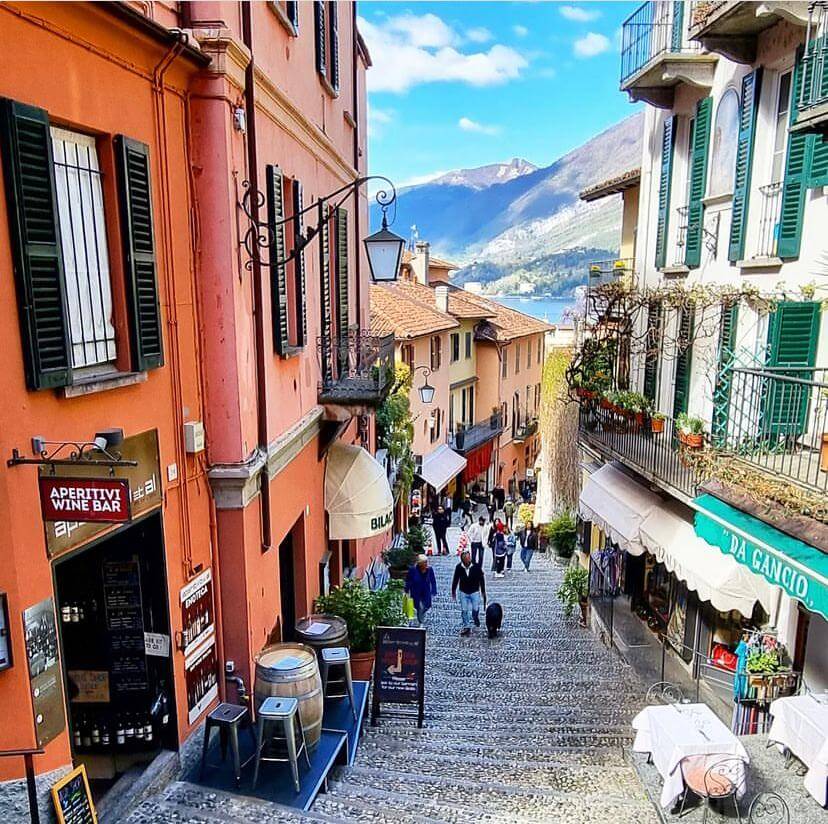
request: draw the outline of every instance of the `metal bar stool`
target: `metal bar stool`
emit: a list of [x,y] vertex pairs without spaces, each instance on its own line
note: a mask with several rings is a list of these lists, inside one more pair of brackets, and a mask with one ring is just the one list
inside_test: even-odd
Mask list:
[[[333,697],[344,697],[345,694],[336,694],[328,696],[327,690],[328,684],[344,684],[350,703],[354,720],[357,719],[349,650],[344,647],[327,647],[321,649],[321,677],[323,689],[323,696]],[[329,680],[329,672],[332,667],[341,667],[344,672],[344,678]]]
[[213,711],[208,714],[205,724],[201,764],[199,778],[203,777],[205,766],[218,766],[206,764],[207,755],[213,730],[219,729],[222,761],[226,760],[228,738],[233,756],[234,773],[237,787],[240,783],[241,769],[239,754],[238,733],[239,727],[247,725],[256,744],[255,734],[249,723],[249,713],[247,707],[226,703],[220,703]]
[[[303,753],[309,768],[311,766],[298,708],[297,698],[276,697],[272,696],[265,699],[259,708],[257,715],[257,740],[253,781],[253,789],[256,787],[261,761],[290,762],[296,793],[300,792],[298,764],[298,756]],[[287,758],[261,755],[265,746],[275,740],[286,742]],[[265,740],[265,727],[269,724],[281,724],[284,736],[270,736]],[[297,750],[297,736],[300,743]]]

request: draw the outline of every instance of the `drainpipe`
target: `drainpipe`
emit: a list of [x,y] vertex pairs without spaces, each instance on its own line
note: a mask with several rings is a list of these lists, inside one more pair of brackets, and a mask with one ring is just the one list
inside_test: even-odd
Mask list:
[[[357,4],[355,1],[352,5],[352,95],[353,99],[352,103],[354,123],[353,154],[353,164],[356,176],[359,177],[360,172],[359,119],[360,115],[358,85],[358,65],[357,14]],[[355,192],[355,212],[353,224],[356,242],[355,246],[356,258],[355,263],[356,287],[355,291],[357,327],[362,330],[361,308],[361,282],[360,215],[359,192],[358,188]]]
[[[269,550],[272,544],[271,525],[271,506],[267,460],[268,449],[267,400],[262,270],[258,255],[254,255],[252,261],[254,314],[258,443],[265,456],[265,464],[262,470],[260,487],[261,513],[261,548],[263,552]],[[245,91],[244,95],[247,127],[247,155],[248,177],[251,188],[255,193],[260,191],[258,179],[255,99],[255,65],[253,55],[252,16],[253,3],[241,2],[243,41],[250,53],[250,59],[245,71]],[[259,209],[256,197],[250,197],[251,216],[255,222],[259,223]]]

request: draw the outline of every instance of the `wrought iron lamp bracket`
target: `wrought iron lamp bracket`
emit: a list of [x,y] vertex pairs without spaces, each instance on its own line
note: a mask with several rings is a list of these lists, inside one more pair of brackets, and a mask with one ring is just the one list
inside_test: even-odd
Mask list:
[[[136,467],[139,463],[134,460],[122,460],[120,453],[112,453],[92,441],[70,441],[62,442],[40,441],[42,448],[35,457],[23,457],[17,447],[12,450],[12,457],[7,460],[7,466],[29,465],[46,466],[50,467],[53,474],[55,466],[90,466],[105,467],[110,469],[110,474],[114,474],[114,469],[118,467]],[[93,450],[103,454],[105,458],[96,458],[91,455]]]

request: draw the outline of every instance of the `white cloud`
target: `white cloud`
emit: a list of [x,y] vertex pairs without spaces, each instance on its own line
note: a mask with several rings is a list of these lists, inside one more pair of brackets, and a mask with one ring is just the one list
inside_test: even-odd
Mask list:
[[588,22],[593,20],[600,16],[600,12],[596,10],[589,10],[578,6],[564,5],[559,8],[560,13],[565,19],[576,22]]
[[379,24],[360,18],[359,27],[366,40],[374,65],[367,74],[370,91],[402,93],[414,86],[425,83],[453,81],[480,87],[501,84],[518,77],[528,65],[527,59],[513,48],[494,43],[487,51],[465,52],[459,50],[461,38],[439,18],[432,14],[417,16],[407,13],[387,20]]
[[609,50],[611,44],[608,38],[602,34],[590,32],[584,36],[574,41],[573,48],[574,53],[577,57],[586,58],[598,55]]
[[496,135],[500,130],[498,126],[482,124],[464,116],[458,120],[458,127],[464,131],[490,135]]
[[419,185],[430,182],[448,173],[449,170],[441,170],[428,173],[409,177],[398,183],[396,187],[398,191],[404,188]]
[[385,131],[385,127],[389,125],[395,120],[396,112],[392,109],[383,109],[369,105],[368,110],[368,127],[371,138],[376,139],[381,139]]
[[528,28],[522,25],[517,24],[512,27],[513,33],[517,36],[521,38],[527,36],[529,32]]
[[483,27],[478,27],[467,30],[465,34],[466,39],[475,43],[486,43],[493,39],[492,32]]

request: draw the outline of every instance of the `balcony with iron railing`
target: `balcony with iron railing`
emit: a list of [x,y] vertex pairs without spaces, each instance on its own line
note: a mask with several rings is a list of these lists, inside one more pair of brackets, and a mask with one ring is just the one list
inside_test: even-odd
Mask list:
[[793,130],[828,132],[828,2],[815,2],[810,4],[806,38],[806,44],[802,60],[802,82],[797,104],[798,110]]
[[321,336],[316,343],[322,373],[318,395],[319,403],[326,404],[377,406],[383,402],[393,382],[395,370],[394,357],[394,335],[374,336],[364,331],[352,329],[340,336]]
[[618,258],[614,259],[593,261],[589,264],[588,281],[587,285],[592,288],[623,279],[631,280],[634,275],[634,261],[630,258]]
[[500,435],[503,430],[501,415],[494,412],[488,419],[474,424],[457,424],[453,433],[449,432],[447,436],[447,443],[454,450],[461,454],[466,454]]
[[782,264],[777,255],[778,232],[781,218],[782,182],[778,181],[759,187],[759,219],[756,238],[753,252],[747,262],[743,261],[741,265],[765,266]]
[[627,91],[633,101],[642,100],[660,108],[671,108],[673,103],[675,86],[683,82],[702,87],[711,87],[713,80],[713,70],[717,57],[702,53],[700,45],[686,38],[685,3],[662,0],[644,3],[622,24],[621,91]]
[[513,442],[518,443],[522,443],[538,432],[538,417],[530,416],[525,417],[516,424],[513,434]]
[[690,271],[685,262],[689,207],[685,205],[675,208],[673,221],[674,241],[672,264],[662,269],[663,273],[669,276],[685,275]]

